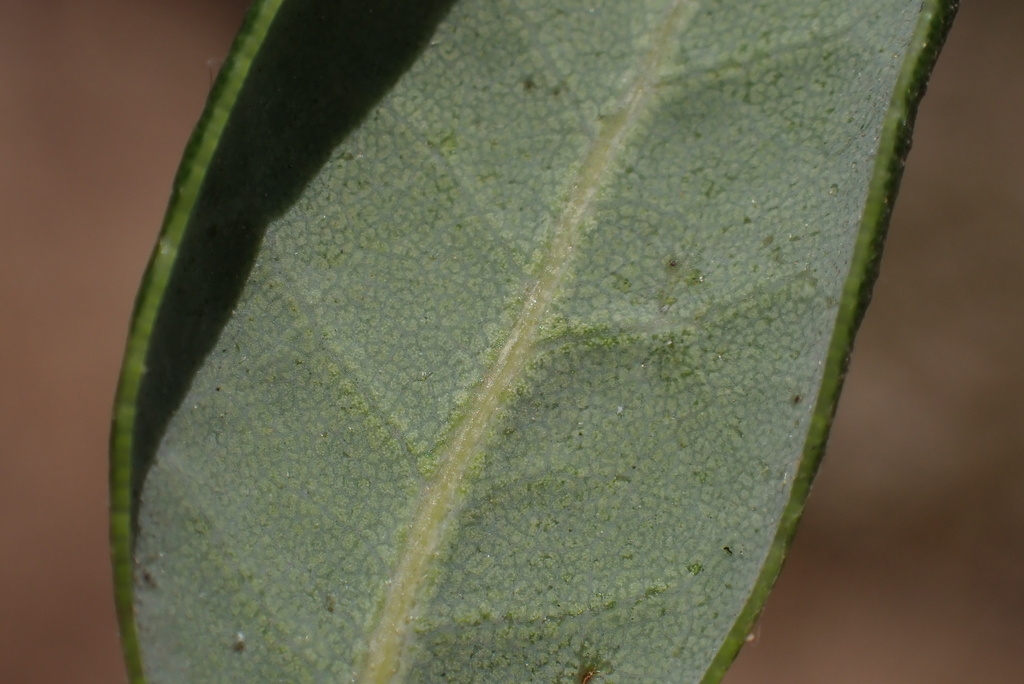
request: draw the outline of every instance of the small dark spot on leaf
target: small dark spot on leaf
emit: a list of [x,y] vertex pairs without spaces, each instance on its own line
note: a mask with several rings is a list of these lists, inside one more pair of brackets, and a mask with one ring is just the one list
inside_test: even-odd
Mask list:
[[613,287],[617,290],[623,293],[628,293],[631,288],[631,282],[626,278],[617,274],[611,274],[614,279],[613,283]]
[[244,651],[246,646],[244,634],[241,632],[237,632],[234,637],[232,648],[235,652],[240,652]]
[[592,682],[596,683],[595,677],[600,674],[609,674],[615,672],[611,662],[587,644],[585,642],[580,648],[578,653],[579,663],[576,674],[575,681],[578,684],[588,684]]
[[533,90],[536,86],[536,84],[532,77],[528,77],[522,81],[522,87],[528,91]]
[[733,553],[732,549],[728,546],[722,546],[723,550],[729,555],[733,555]]
[[679,265],[676,259],[672,259],[668,262],[668,266],[671,268],[675,268]]
[[794,405],[799,404],[802,400],[802,395],[800,394],[794,394],[792,398],[792,402]]
[[144,582],[149,586],[155,589],[157,585],[155,579],[151,573],[147,570],[142,570],[141,576]]

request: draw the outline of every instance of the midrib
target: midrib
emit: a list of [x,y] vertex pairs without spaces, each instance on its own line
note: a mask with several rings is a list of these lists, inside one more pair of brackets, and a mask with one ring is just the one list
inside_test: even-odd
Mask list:
[[382,614],[368,645],[363,669],[358,681],[364,684],[384,684],[400,671],[401,657],[428,565],[441,545],[445,529],[455,512],[459,485],[498,412],[502,397],[521,375],[528,360],[542,320],[565,274],[582,227],[592,209],[596,195],[652,93],[662,61],[672,48],[672,38],[680,33],[698,5],[695,0],[675,0],[664,21],[660,24],[650,48],[638,66],[637,76],[618,111],[602,120],[599,132],[587,151],[567,204],[557,223],[537,281],[532,287],[505,343],[467,406],[466,411],[441,457],[439,471],[425,492],[408,532],[406,543],[389,585]]

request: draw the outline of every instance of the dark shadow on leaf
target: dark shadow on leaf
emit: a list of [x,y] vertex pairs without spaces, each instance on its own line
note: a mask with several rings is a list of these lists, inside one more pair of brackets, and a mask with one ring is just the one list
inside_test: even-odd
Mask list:
[[397,0],[351,1],[291,0],[283,4],[239,94],[197,199],[153,331],[137,406],[132,455],[132,520],[136,520],[142,486],[169,420],[182,401],[195,372],[215,344],[238,299],[268,224],[287,210],[326,161],[332,149],[356,127],[421,52],[454,0]]

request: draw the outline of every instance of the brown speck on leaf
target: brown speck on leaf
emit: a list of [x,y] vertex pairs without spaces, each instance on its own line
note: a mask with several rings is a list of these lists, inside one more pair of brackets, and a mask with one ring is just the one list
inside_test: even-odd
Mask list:
[[522,85],[524,89],[528,91],[533,90],[536,86],[535,82],[530,76],[522,81]]

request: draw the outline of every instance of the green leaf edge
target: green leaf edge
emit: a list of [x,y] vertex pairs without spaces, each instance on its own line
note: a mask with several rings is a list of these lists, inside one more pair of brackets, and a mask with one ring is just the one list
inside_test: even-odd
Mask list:
[[924,0],[916,28],[902,65],[884,121],[867,198],[826,361],[820,390],[789,501],[781,517],[778,529],[752,593],[702,680],[702,684],[715,684],[721,680],[746,641],[782,568],[786,553],[793,539],[814,478],[822,459],[850,359],[854,338],[865,313],[879,269],[883,246],[911,144],[914,121],[929,78],[958,9],[960,0]]
[[[909,150],[914,120],[930,74],[959,7],[959,0],[925,0],[912,42],[905,57],[886,116],[858,237],[827,357],[823,379],[791,497],[752,593],[702,680],[702,684],[718,683],[741,649],[778,576],[822,458],[850,358],[853,340],[865,313],[878,272],[882,248]],[[145,684],[134,614],[131,502],[131,472],[134,420],[152,330],[175,263],[179,247],[214,152],[254,58],[284,0],[254,0],[210,92],[204,109],[188,142],[175,181],[159,237],[146,269],[135,305],[115,401],[110,443],[110,535],[116,610],[129,682]]]
[[120,378],[116,392],[110,442],[110,536],[116,610],[128,679],[133,684],[145,682],[134,614],[131,502],[132,452],[137,399],[143,378],[152,330],[177,258],[178,250],[214,153],[217,148],[231,111],[255,57],[283,0],[255,0],[248,11],[208,97],[204,109],[188,142],[172,186],[171,196],[157,243],[148,263],[134,307]]

